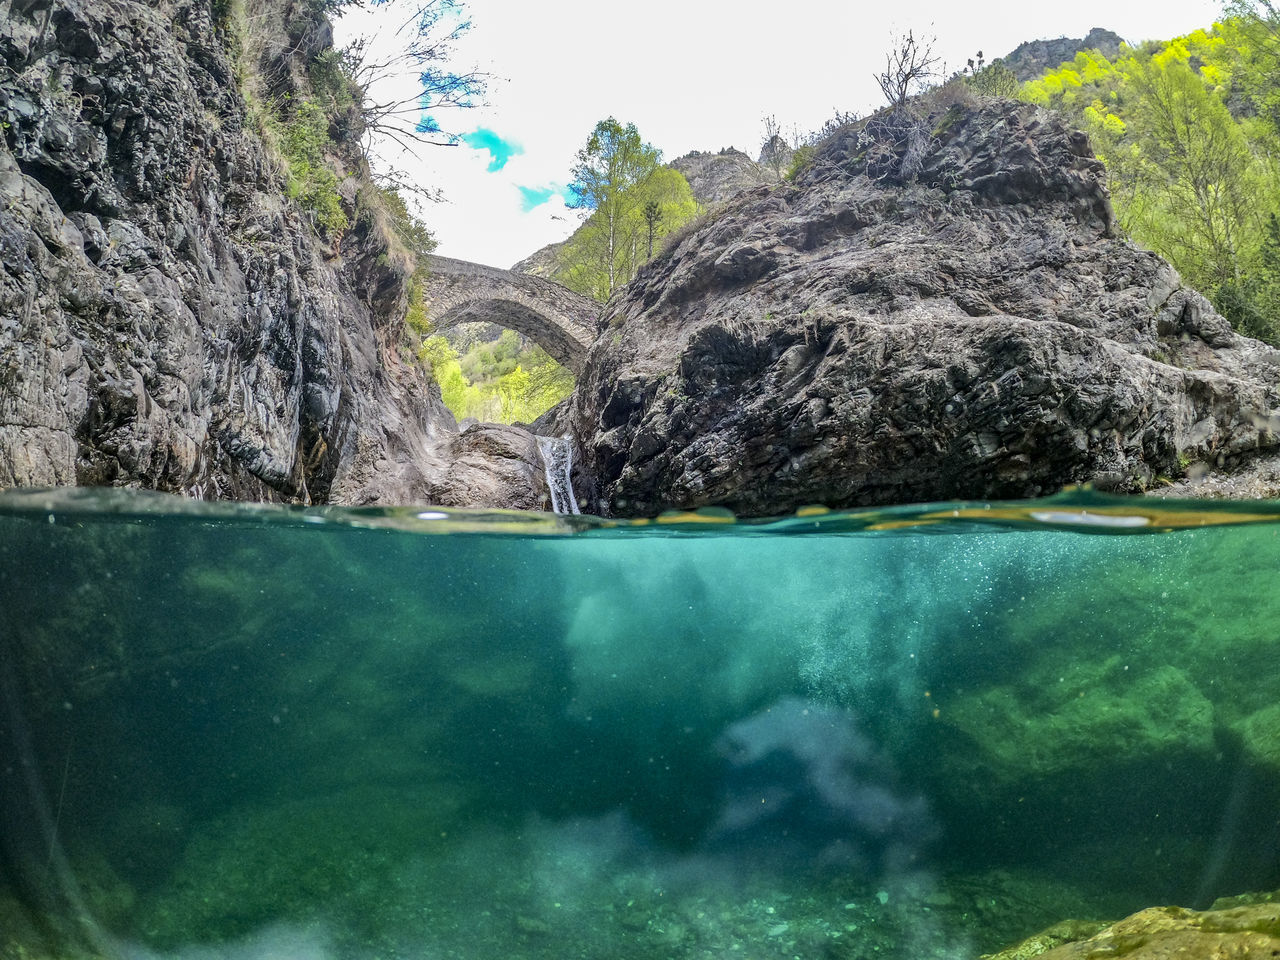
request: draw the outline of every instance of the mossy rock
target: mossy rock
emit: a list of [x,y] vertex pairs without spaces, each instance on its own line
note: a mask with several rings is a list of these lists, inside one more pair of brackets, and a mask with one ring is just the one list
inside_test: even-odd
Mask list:
[[1196,911],[1174,906],[1147,908],[1087,938],[1053,947],[1041,953],[1015,953],[1007,951],[994,955],[990,960],[1028,960],[1033,956],[1044,960],[1082,960],[1100,957],[1126,957],[1135,960],[1167,960],[1178,956],[1201,960],[1242,960],[1270,958],[1280,955],[1280,904],[1266,903],[1214,911]]
[[941,719],[966,737],[975,752],[971,763],[1002,781],[1017,781],[1073,772],[1090,772],[1158,754],[1176,753],[1205,755],[1214,752],[1213,706],[1182,671],[1167,665],[1134,674],[1115,656],[1095,667],[1080,668],[1051,679],[1039,670],[1039,681],[991,687],[942,709]]
[[1096,934],[1105,927],[1104,923],[1096,921],[1064,920],[1022,941],[1016,945],[994,954],[983,955],[982,960],[1028,960],[1039,957],[1058,946],[1086,939]]
[[157,947],[192,941],[220,941],[242,936],[269,922],[309,920],[326,914],[339,902],[351,905],[367,896],[373,905],[397,867],[409,859],[431,854],[456,825],[466,798],[460,789],[446,784],[403,790],[360,788],[326,796],[236,810],[196,828],[182,860],[162,895],[146,905],[137,935]]
[[1280,773],[1280,704],[1273,704],[1250,714],[1234,727],[1241,737],[1245,755],[1254,762],[1276,773]]

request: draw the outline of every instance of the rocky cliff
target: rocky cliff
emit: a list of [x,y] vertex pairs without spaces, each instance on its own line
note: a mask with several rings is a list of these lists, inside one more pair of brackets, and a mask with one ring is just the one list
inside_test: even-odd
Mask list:
[[543,483],[532,438],[506,430],[459,435],[433,384],[400,355],[409,260],[360,200],[355,160],[339,190],[353,226],[342,236],[320,236],[303,209],[286,198],[282,168],[255,128],[236,83],[236,70],[262,70],[283,93],[329,43],[328,23],[304,7],[281,4],[252,29],[280,33],[262,46],[277,52],[256,63],[237,63],[231,37],[206,0],[144,3],[127,0],[15,0],[0,13],[0,196],[0,486],[74,484],[144,487],[204,497],[343,503],[426,501],[459,505],[539,506]]
[[[1280,459],[1276,437],[1278,353],[1237,335],[1161,259],[1114,236],[1102,170],[1083,135],[1027,104],[957,102],[951,86],[909,119],[879,116],[836,132],[795,181],[742,192],[676,242],[613,301],[572,403],[560,418],[582,448],[579,480],[592,505],[622,515],[718,503],[748,514],[783,513],[807,502],[841,506],[965,497],[1023,497],[1087,480],[1109,489],[1142,490],[1202,472],[1228,476],[1222,491],[1271,496],[1277,484],[1232,485],[1237,468]],[[360,159],[339,157],[346,234],[321,231],[286,193],[284,172],[239,93],[232,39],[204,0],[17,0],[0,17],[0,196],[0,486],[74,484],[144,487],[205,497],[318,502],[540,507],[547,503],[540,458],[529,432],[479,425],[459,434],[435,387],[408,355],[402,324],[410,259],[362,199]],[[298,6],[274,9],[275,59],[253,63],[287,94],[328,44],[327,23]],[[725,153],[700,157],[712,170],[750,159]]]
[[742,194],[643,270],[610,305],[567,416],[608,511],[633,514],[717,504],[748,515],[778,514],[811,503],[835,507],[949,499],[1035,496],[1079,481],[1114,490],[1141,491],[1196,470],[1230,470],[1278,449],[1280,353],[1236,334],[1164,261],[1115,235],[1103,171],[1086,138],[1057,116],[1014,102],[968,102],[952,87],[916,107],[920,117],[879,117],[844,128],[819,148],[814,164],[792,183]]
[[1083,38],[1067,38],[1043,39],[1024,42],[1003,58],[1002,62],[1011,69],[1019,83],[1036,78],[1047,70],[1056,69],[1060,64],[1072,60],[1079,51],[1096,50],[1109,59],[1114,59],[1118,53],[1123,40],[1117,33],[1096,26]]
[[[704,206],[710,206],[727,200],[743,190],[774,180],[773,172],[761,162],[752,161],[748,155],[730,146],[715,153],[695,151],[674,160],[669,165],[685,176],[696,199]],[[778,151],[786,150],[786,146],[782,143]]]

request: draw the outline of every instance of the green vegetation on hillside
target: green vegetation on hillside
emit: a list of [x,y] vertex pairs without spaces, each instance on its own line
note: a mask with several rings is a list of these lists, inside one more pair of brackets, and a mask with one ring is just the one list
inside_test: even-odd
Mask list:
[[643,142],[634,124],[623,126],[611,117],[598,123],[578,155],[571,188],[576,196],[571,205],[590,212],[582,226],[569,239],[559,253],[559,267],[552,278],[585,295],[605,302],[619,286],[629,281],[658,248],[655,243],[697,215],[697,203],[688,182],[679,171],[660,165],[661,152]]
[[1267,5],[1237,2],[1224,22],[1170,41],[1123,49],[1114,62],[1093,51],[1079,53],[1074,60],[1023,86],[1022,98],[1067,113],[1089,132],[1097,155],[1107,164],[1117,222],[1130,237],[1167,258],[1190,284],[1205,293],[1240,332],[1280,345],[1280,169],[1276,160],[1280,142],[1280,14]]
[[423,341],[419,356],[428,363],[435,379],[440,384],[444,401],[458,420],[470,417],[486,422],[531,422],[570,394],[574,384],[573,375],[536,345],[523,346],[516,331],[505,330],[497,341],[475,344],[461,357],[444,336],[431,336]]

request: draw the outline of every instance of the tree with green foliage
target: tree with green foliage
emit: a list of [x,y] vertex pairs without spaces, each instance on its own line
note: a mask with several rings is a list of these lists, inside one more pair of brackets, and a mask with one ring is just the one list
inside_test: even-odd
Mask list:
[[588,211],[596,235],[592,257],[602,267],[606,277],[606,300],[620,283],[618,276],[619,254],[626,240],[626,224],[641,200],[632,189],[657,169],[661,159],[660,151],[643,141],[633,123],[622,126],[613,116],[599,122],[578,154],[572,174],[570,207]]
[[983,55],[980,50],[975,58],[968,59],[963,75],[964,83],[977,93],[983,96],[1007,98],[1015,98],[1018,94],[1020,85],[1012,70],[1007,67],[1000,58],[987,65]]
[[662,237],[694,217],[697,212],[697,202],[685,177],[676,169],[664,166],[656,169],[628,191],[632,212],[624,224],[623,231],[627,244],[622,260],[625,282],[630,280],[644,263],[652,257],[653,241]]
[[1149,171],[1145,172],[1146,182],[1156,188],[1159,195],[1146,205],[1133,227],[1156,247],[1167,251],[1192,284],[1210,292],[1227,282],[1238,283],[1260,226],[1255,219],[1260,188],[1253,155],[1241,130],[1223,103],[1207,89],[1202,79],[1186,62],[1155,58],[1133,61],[1128,83],[1136,96],[1131,110],[1132,124]]
[[1253,271],[1238,281],[1226,283],[1220,288],[1214,303],[1236,329],[1249,336],[1280,346],[1280,219],[1272,212],[1265,223],[1263,239]]
[[653,251],[653,242],[656,228],[663,218],[662,204],[653,198],[645,202],[642,214],[648,229],[647,242],[647,257],[652,259]]
[[419,347],[418,356],[420,360],[427,364],[434,380],[440,386],[443,402],[460,420],[465,416],[469,401],[468,392],[468,384],[462,372],[458,356],[444,337],[436,335],[424,339]]
[[697,202],[687,181],[680,172],[670,167],[657,167],[621,193],[614,204],[615,218],[611,221],[596,210],[559,250],[556,279],[572,289],[603,302],[621,285],[631,280],[640,267],[652,256],[653,243],[682,226],[697,214]]
[[1149,43],[1138,49],[1123,48],[1113,64],[1096,51],[1086,51],[1021,88],[1023,99],[1065,112],[1089,132],[1096,152],[1107,165],[1110,190],[1119,225],[1136,240],[1166,257],[1190,284],[1203,291],[1238,330],[1276,342],[1280,303],[1266,277],[1268,217],[1280,211],[1280,178],[1277,173],[1280,137],[1269,112],[1280,72],[1280,18],[1268,4],[1241,2],[1231,5],[1238,14],[1208,30],[1199,30],[1165,43]]
[[430,366],[434,378],[440,386],[444,403],[459,421],[469,417],[488,422],[531,422],[570,394],[574,385],[573,375],[536,345],[524,346],[515,331],[505,329],[498,340],[477,344],[461,356],[443,336],[432,336],[423,340],[418,357]]
[[1223,40],[1223,48],[1219,56],[1212,58],[1211,65],[1223,69],[1230,81],[1232,90],[1246,100],[1252,109],[1252,116],[1244,118],[1255,140],[1266,139],[1270,148],[1275,151],[1280,130],[1280,9],[1267,0],[1229,0],[1224,9],[1224,20],[1214,28]]

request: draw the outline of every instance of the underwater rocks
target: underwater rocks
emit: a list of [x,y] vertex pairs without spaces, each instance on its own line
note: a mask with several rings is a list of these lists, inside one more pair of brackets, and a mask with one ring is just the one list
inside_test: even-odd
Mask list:
[[324,37],[327,25],[283,2],[255,19],[254,30],[282,62],[237,65],[228,46],[232,34],[203,0],[151,4],[121,0],[36,0],[12,5],[0,20],[0,116],[6,133],[0,152],[0,460],[0,487],[74,485],[141,487],[205,498],[360,504],[433,500],[458,505],[529,506],[546,490],[535,448],[525,470],[508,470],[509,450],[485,485],[452,477],[455,459],[464,475],[486,456],[482,443],[457,444],[455,423],[419,364],[401,358],[401,331],[411,263],[392,246],[374,211],[360,209],[354,177],[339,186],[352,225],[340,238],[324,240],[304,209],[288,199],[280,163],[262,141],[235,79],[239,68],[280,78],[305,74],[316,45],[299,39]]
[[[600,489],[601,509],[630,516],[715,504],[748,515],[781,514],[812,503],[835,507],[970,498],[1018,498],[1050,493],[1069,483],[1092,482],[1102,489],[1138,491],[1198,469],[1231,471],[1277,449],[1280,352],[1239,335],[1159,257],[1116,237],[1102,166],[1084,137],[1061,118],[1025,104],[991,101],[975,105],[935,101],[918,107],[928,117],[911,125],[882,116],[837,132],[793,183],[743,193],[660,255],[611,303],[566,417]],[[904,176],[906,142],[921,137],[917,176]]]
[[1067,921],[1000,953],[985,956],[983,960],[1065,960],[1117,956],[1146,960],[1181,957],[1209,960],[1271,958],[1280,955],[1280,903],[1265,902],[1240,905],[1214,905],[1214,910],[1196,911],[1175,906],[1153,907],[1140,911],[1090,936],[1089,926]]

